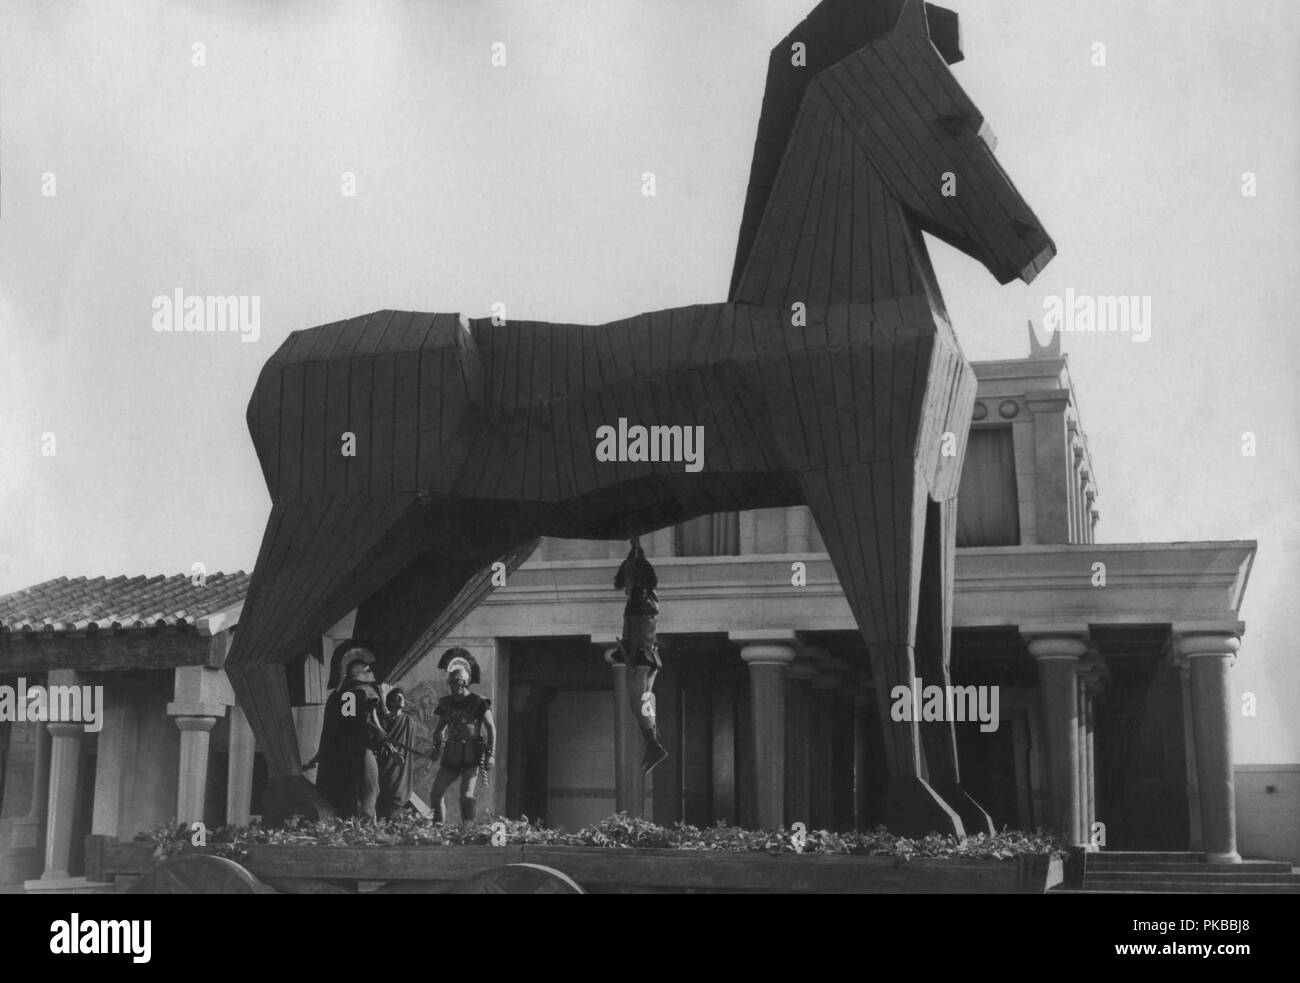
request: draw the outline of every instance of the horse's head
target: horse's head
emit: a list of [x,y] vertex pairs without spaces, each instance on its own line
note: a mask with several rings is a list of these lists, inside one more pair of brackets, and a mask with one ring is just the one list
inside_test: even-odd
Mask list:
[[738,248],[732,291],[734,297],[802,110],[808,111],[813,100],[827,99],[875,173],[918,226],[980,261],[1002,284],[1018,277],[1029,283],[1056,252],[1053,242],[993,156],[994,140],[982,114],[958,84],[947,65],[962,58],[956,14],[917,0],[825,0],[773,50]]
[[981,112],[958,84],[930,37],[925,4],[908,0],[892,30],[823,73],[819,79],[887,184],[921,227],[983,263],[1002,284],[1018,277],[1029,283],[1055,254],[1055,245],[994,156],[995,140]]

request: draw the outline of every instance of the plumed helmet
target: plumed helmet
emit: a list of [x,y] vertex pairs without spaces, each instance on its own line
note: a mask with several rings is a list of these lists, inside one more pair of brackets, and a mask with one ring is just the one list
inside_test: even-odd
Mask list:
[[464,672],[470,685],[480,684],[480,672],[478,664],[472,655],[465,648],[453,647],[444,652],[438,663],[438,667],[449,674],[459,671]]
[[365,641],[357,639],[349,639],[339,645],[334,654],[331,663],[331,668],[327,687],[332,688],[339,686],[346,677],[348,668],[358,660],[372,666],[376,661],[376,657]]

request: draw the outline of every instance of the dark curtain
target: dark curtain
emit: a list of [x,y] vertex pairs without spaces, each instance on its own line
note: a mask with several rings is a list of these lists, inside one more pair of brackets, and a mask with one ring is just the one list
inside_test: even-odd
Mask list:
[[728,512],[707,515],[682,523],[677,528],[676,556],[722,556],[739,555],[739,531],[738,512]]
[[958,498],[958,519],[956,541],[957,547],[1007,546],[1020,544],[1019,507],[1016,480],[1013,434],[1010,426],[997,428],[975,429],[970,432]]

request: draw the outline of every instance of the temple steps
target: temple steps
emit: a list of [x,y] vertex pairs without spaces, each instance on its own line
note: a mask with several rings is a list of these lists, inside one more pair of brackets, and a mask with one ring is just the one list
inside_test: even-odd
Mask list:
[[1082,882],[1063,886],[1057,893],[1115,893],[1300,894],[1300,872],[1284,861],[1249,860],[1238,863],[1208,862],[1205,854],[1188,852],[1107,852],[1082,853]]

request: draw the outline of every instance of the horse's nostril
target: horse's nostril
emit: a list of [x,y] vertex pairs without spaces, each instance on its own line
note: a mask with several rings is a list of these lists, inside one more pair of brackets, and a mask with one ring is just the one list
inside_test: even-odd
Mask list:
[[963,131],[971,125],[971,119],[969,115],[964,113],[958,113],[940,117],[937,121],[940,127],[952,137],[960,136]]

